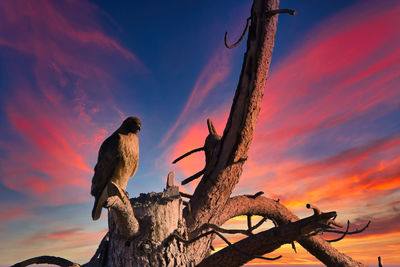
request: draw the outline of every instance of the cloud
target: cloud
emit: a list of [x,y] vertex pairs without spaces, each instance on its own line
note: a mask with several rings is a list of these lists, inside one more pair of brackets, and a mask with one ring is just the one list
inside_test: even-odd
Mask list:
[[400,150],[399,135],[395,135],[371,141],[365,144],[347,149],[324,159],[319,159],[313,162],[306,162],[289,160],[279,164],[260,165],[251,160],[245,170],[242,180],[237,187],[252,188],[255,182],[258,186],[257,190],[262,189],[275,198],[280,198],[282,203],[289,207],[304,210],[304,205],[309,202],[316,204],[322,209],[335,209],[345,212],[352,210],[354,216],[354,209],[361,211],[361,206],[354,203],[369,203],[374,206],[387,197],[395,197],[399,194],[400,180],[400,170],[399,166],[400,160],[398,156]]
[[50,226],[37,230],[26,236],[22,237],[15,237],[10,240],[10,245],[4,248],[7,252],[2,259],[3,263],[9,263],[10,265],[14,263],[22,260],[40,255],[50,255],[55,254],[60,257],[64,257],[77,262],[84,262],[88,260],[88,255],[93,255],[99,243],[107,232],[107,230],[94,231],[79,227],[72,227],[64,224]]
[[[399,157],[400,148],[398,126],[395,122],[399,112],[400,95],[398,89],[400,74],[398,67],[400,52],[397,45],[400,40],[400,31],[397,26],[399,5],[385,5],[378,11],[365,6],[356,6],[360,12],[355,17],[349,10],[341,13],[324,22],[316,29],[309,34],[310,37],[285,59],[273,66],[266,88],[260,116],[243,174],[233,194],[252,193],[262,190],[268,195],[280,199],[283,204],[303,214],[308,211],[304,208],[306,203],[314,203],[324,210],[337,210],[343,218],[347,216],[353,220],[374,210],[382,208],[382,212],[389,216],[393,212],[383,207],[385,203],[400,196]],[[206,135],[200,121],[193,115],[191,120],[186,120],[177,135],[182,138],[169,148],[176,157],[194,148]],[[201,169],[205,160],[194,156],[182,161],[178,167],[185,175],[190,175]],[[226,114],[215,112],[213,119],[224,121]]]
[[161,146],[165,145],[172,135],[178,128],[181,124],[186,123],[191,119],[196,116],[195,113],[205,100],[212,90],[216,90],[216,87],[222,83],[228,76],[232,68],[231,56],[225,47],[219,47],[209,61],[200,74],[184,107],[178,118],[172,127],[171,127],[163,138],[159,145]]
[[126,66],[135,67],[135,71],[144,72],[148,71],[138,57],[120,44],[116,39],[102,29],[103,18],[97,6],[85,1],[53,2],[39,0],[34,3],[23,1],[5,1],[0,3],[0,49],[6,52],[2,55],[12,54],[11,58],[4,56],[3,64],[7,65],[7,93],[3,95],[3,110],[7,128],[2,134],[3,140],[0,144],[5,156],[0,165],[3,174],[1,180],[6,187],[38,202],[53,205],[58,205],[83,201],[89,197],[90,180],[98,146],[115,126],[107,121],[120,121],[119,114],[113,109],[116,105],[110,88],[120,85],[117,79],[118,71]]
[[0,213],[0,222],[2,222],[2,224],[5,220],[9,220],[15,218],[20,218],[26,215],[25,209],[21,206],[6,206],[8,207],[3,206]]
[[349,148],[339,152],[336,154],[324,159],[318,160],[312,163],[306,164],[298,168],[292,170],[291,174],[297,176],[297,179],[305,178],[311,174],[316,175],[323,173],[327,173],[344,165],[354,165],[358,163],[362,163],[366,161],[372,154],[388,150],[400,145],[400,134],[394,134],[396,135],[387,136],[383,138],[373,140],[367,143],[362,145]]

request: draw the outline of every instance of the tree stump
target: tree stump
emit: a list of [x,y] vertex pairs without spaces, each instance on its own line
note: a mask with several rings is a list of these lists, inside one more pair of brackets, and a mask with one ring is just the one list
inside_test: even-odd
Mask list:
[[[359,233],[368,227],[353,232],[341,231],[332,227],[339,225],[334,222],[336,212],[323,213],[314,208],[314,214],[301,220],[278,201],[261,196],[263,192],[250,195],[231,196],[234,188],[240,178],[253,135],[254,129],[260,109],[273,49],[277,24],[277,15],[284,13],[295,14],[293,10],[279,8],[279,0],[254,0],[250,16],[247,20],[247,26],[239,40],[233,45],[225,45],[229,48],[236,46],[244,37],[248,29],[247,47],[237,88],[229,116],[222,136],[218,135],[209,119],[207,123],[209,131],[204,147],[193,150],[176,159],[174,163],[194,152],[204,150],[206,158],[206,168],[183,181],[186,183],[201,177],[200,181],[192,195],[181,193],[190,200],[185,203],[187,207],[184,210],[178,187],[174,186],[173,172],[168,175],[166,190],[160,193],[141,194],[138,198],[128,199],[126,192],[111,182],[108,186],[108,198],[105,205],[109,210],[109,232],[90,261],[81,267],[124,266],[128,267],[139,266],[239,266],[255,258],[261,258],[265,260],[275,260],[281,257],[268,258],[261,255],[274,251],[284,244],[289,243],[295,248],[294,241],[298,241],[307,250],[327,266],[365,266],[346,255],[339,252],[318,234],[323,230],[343,234],[338,240],[343,239],[346,234]],[[43,256],[21,262],[13,266],[26,266],[33,263],[49,263],[60,262],[59,266],[72,266],[73,263],[65,259]],[[219,227],[229,219],[247,214],[248,222],[248,229],[224,229]],[[216,234],[229,245],[225,248],[210,255],[211,243]],[[241,233],[247,235],[245,239],[232,244],[221,233]],[[269,218],[276,227],[257,233],[251,232]],[[251,219],[253,215],[263,216],[262,222],[252,226]]]
[[139,230],[136,235],[129,237],[121,235],[121,226],[118,222],[116,211],[111,209],[109,213],[109,244],[108,257],[107,261],[109,266],[124,266],[128,267],[145,266],[190,266],[194,265],[186,255],[186,245],[171,237],[171,234],[175,233],[185,237],[187,236],[182,215],[182,200],[179,194],[179,190],[177,186],[172,186],[160,193],[154,193],[142,194],[137,198],[130,199],[135,216],[139,223]]

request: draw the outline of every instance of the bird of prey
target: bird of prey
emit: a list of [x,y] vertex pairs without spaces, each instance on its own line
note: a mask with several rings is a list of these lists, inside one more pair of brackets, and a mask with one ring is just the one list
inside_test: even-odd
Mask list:
[[137,170],[139,158],[139,146],[137,133],[140,131],[141,125],[141,121],[136,117],[128,117],[117,130],[102,143],[99,151],[97,164],[95,166],[94,171],[94,175],[92,179],[91,193],[95,198],[94,206],[92,212],[92,217],[94,221],[100,218],[102,207],[108,196],[107,190],[109,182],[114,182],[125,191],[129,178],[133,176]]

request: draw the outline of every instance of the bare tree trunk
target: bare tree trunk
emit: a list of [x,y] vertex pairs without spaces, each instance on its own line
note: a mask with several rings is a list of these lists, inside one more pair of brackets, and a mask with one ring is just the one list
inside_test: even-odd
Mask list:
[[[170,172],[167,182],[167,189],[161,193],[142,194],[139,198],[127,200],[126,195],[117,187],[110,187],[113,191],[106,203],[109,210],[109,232],[100,245],[98,250],[89,263],[82,266],[237,266],[275,250],[285,243],[291,243],[296,240],[313,255],[328,266],[365,266],[360,263],[339,252],[328,243],[318,236],[307,236],[307,234],[336,225],[331,218],[336,217],[336,212],[321,213],[315,211],[314,215],[301,220],[278,202],[259,195],[231,197],[232,192],[239,180],[253,136],[253,132],[259,113],[273,50],[277,23],[277,15],[283,13],[295,13],[290,10],[278,10],[279,0],[254,0],[251,13],[247,47],[238,84],[228,120],[222,138],[217,134],[210,119],[208,123],[209,133],[203,148],[196,149],[186,155],[196,151],[204,150],[206,157],[206,166],[204,170],[185,180],[185,184],[203,175],[193,195],[184,195],[190,199],[186,208],[182,209],[183,202]],[[242,230],[248,237],[234,244],[230,244],[219,232],[230,232],[219,227],[231,218],[241,215],[260,215],[272,220],[277,225],[272,229],[253,235],[250,220],[247,232]],[[211,244],[215,233],[227,241],[228,247],[211,255]]]
[[[257,215],[269,218],[279,225],[284,225],[299,220],[299,218],[277,201],[264,197],[260,196],[256,198],[252,198],[247,196],[237,196],[230,199],[227,203],[224,211],[219,218],[218,224],[220,225],[231,218],[248,214]],[[352,258],[340,252],[319,236],[312,236],[308,237],[304,236],[296,240],[306,249],[306,250],[327,266],[365,266],[365,265],[352,259]]]
[[137,198],[131,199],[131,203],[135,216],[139,223],[139,230],[135,236],[128,236],[121,235],[120,230],[121,225],[117,220],[118,216],[114,209],[109,211],[109,230],[110,242],[107,261],[110,266],[140,267],[145,266],[191,266],[191,260],[187,257],[185,245],[171,237],[171,234],[178,233],[184,237],[186,234],[185,227],[182,218],[182,201],[179,195],[178,187],[170,187],[162,193],[156,193],[142,194]]
[[[240,78],[228,120],[221,141],[214,148],[213,157],[210,161],[209,171],[203,176],[190,201],[191,212],[185,211],[184,213],[189,233],[205,223],[215,223],[222,211],[241,175],[242,169],[253,135],[254,127],[258,116],[273,49],[277,24],[277,16],[268,16],[267,12],[278,8],[278,0],[263,1],[255,0],[251,11],[251,23],[247,43],[247,50],[245,54]],[[192,257],[196,259],[196,263],[200,262],[209,252],[211,237],[207,242],[203,240],[193,244],[189,250],[193,253]]]

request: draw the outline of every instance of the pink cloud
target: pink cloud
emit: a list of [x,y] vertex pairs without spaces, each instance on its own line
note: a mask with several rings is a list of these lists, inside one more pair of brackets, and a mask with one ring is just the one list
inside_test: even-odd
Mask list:
[[3,205],[0,211],[0,222],[5,222],[3,221],[11,219],[16,218],[21,218],[21,217],[26,215],[25,209],[21,206],[10,206],[8,205],[7,207]]
[[[86,231],[88,230],[80,227],[67,228],[64,226],[60,227],[50,227],[36,231],[29,236],[23,239],[22,241],[25,247],[25,253],[46,253],[42,251],[51,250],[56,252],[63,251],[63,249],[73,249],[71,248],[80,249],[84,247],[92,246],[101,240],[102,237],[107,233],[106,229],[99,231]],[[61,228],[65,230],[56,230],[56,228]],[[91,253],[96,252],[94,247]]]
[[[336,26],[324,23],[325,32],[313,32],[311,40],[307,42],[279,64],[268,81],[257,130],[261,135],[257,139],[274,147],[286,148],[296,137],[300,143],[302,135],[308,135],[320,130],[333,127],[341,124],[360,114],[364,113],[382,103],[386,104],[380,112],[386,112],[394,108],[399,97],[396,85],[398,81],[399,73],[396,62],[400,61],[400,51],[395,44],[399,42],[399,30],[394,26],[397,20],[396,13],[400,8],[387,9],[368,17],[357,17],[357,22],[351,17],[337,17],[335,21],[330,22]],[[327,34],[334,28],[333,35]]]
[[[20,64],[17,68],[11,63],[8,79],[11,93],[4,98],[4,110],[10,126],[6,133],[13,137],[9,142],[0,144],[7,154],[7,159],[0,164],[4,174],[1,179],[5,186],[28,196],[41,203],[56,205],[84,201],[89,198],[90,182],[98,147],[114,125],[98,125],[97,121],[112,117],[119,119],[119,115],[114,109],[115,104],[111,89],[119,84],[113,75],[118,75],[118,66],[134,65],[136,71],[147,72],[146,68],[134,54],[125,48],[114,38],[105,33],[101,26],[100,10],[94,5],[85,1],[53,2],[40,0],[33,3],[19,0],[0,2],[0,49],[13,49],[18,60],[24,60],[25,64]],[[113,67],[108,63],[112,61]]]
[[[336,15],[310,34],[312,36],[276,67],[268,80],[261,111],[254,138],[241,180],[236,189],[236,193],[263,191],[267,194],[280,199],[293,208],[303,207],[308,202],[316,202],[325,207],[331,206],[347,213],[359,207],[354,202],[369,202],[374,205],[388,197],[398,197],[399,182],[398,165],[399,140],[397,135],[389,135],[384,138],[373,140],[374,133],[363,133],[359,140],[353,140],[354,147],[338,151],[332,150],[333,155],[321,159],[309,158],[305,155],[291,155],[287,152],[311,142],[315,135],[329,129],[330,135],[343,138],[334,139],[339,147],[344,147],[340,140],[351,141],[343,129],[352,121],[360,124],[364,122],[368,123],[396,110],[400,99],[398,88],[400,73],[397,66],[400,61],[400,52],[398,48],[400,29],[394,26],[398,24],[400,18],[396,15],[400,10],[400,6],[384,6],[378,11],[363,7],[357,16],[346,12]],[[194,119],[184,125],[183,136],[170,150],[186,152],[193,148],[190,144],[203,139],[201,131],[201,123]],[[181,163],[181,167],[185,174],[192,174],[200,168],[199,159],[189,159]],[[224,120],[221,114],[217,119]]]
[[216,86],[220,85],[227,77],[231,70],[231,60],[229,52],[227,51],[225,47],[220,47],[214,54],[202,71],[196,82],[187,102],[186,103],[183,110],[174,124],[168,131],[161,141],[159,145],[164,146],[171,136],[177,129],[181,124],[186,123],[189,117],[196,116],[192,113],[197,110],[203,103],[206,98],[212,90],[217,90]]

